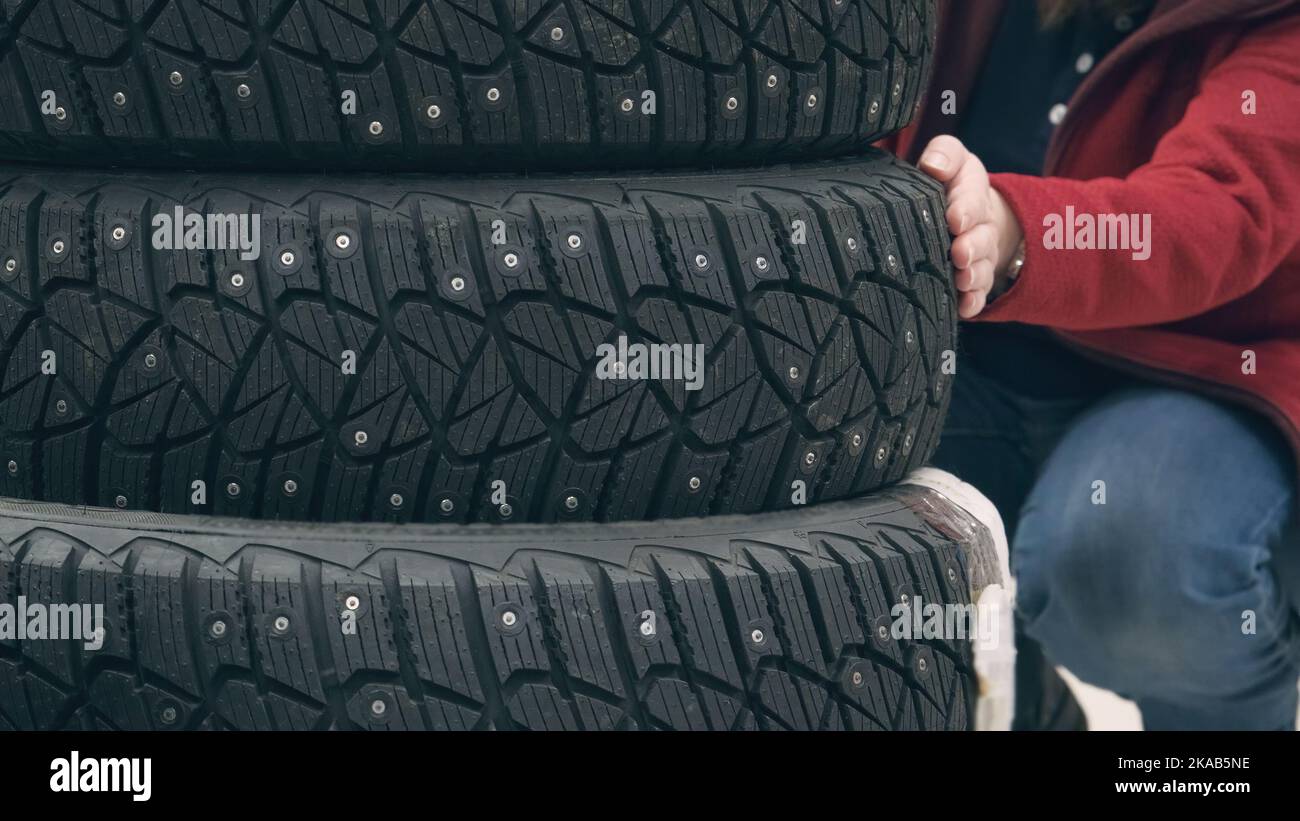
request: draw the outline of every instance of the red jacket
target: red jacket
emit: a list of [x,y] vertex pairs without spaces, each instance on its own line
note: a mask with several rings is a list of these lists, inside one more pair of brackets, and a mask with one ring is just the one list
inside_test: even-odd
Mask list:
[[[1048,149],[1044,178],[1000,173],[991,179],[1016,213],[1027,239],[1026,263],[1016,284],[981,315],[983,321],[1013,321],[1054,327],[1068,343],[1145,376],[1248,405],[1277,421],[1300,457],[1300,4],[1291,0],[1158,0],[1149,20],[1094,68],[1068,105],[1068,113]],[[1004,0],[940,0],[937,60],[929,91],[913,126],[884,144],[913,162],[932,136],[954,132],[996,30]],[[1150,259],[1135,262],[1130,251],[1044,250],[1044,216],[1064,213],[1069,205],[1078,214],[1151,214]],[[946,90],[956,91],[956,115],[943,113]],[[1243,113],[1252,91],[1257,113]]]

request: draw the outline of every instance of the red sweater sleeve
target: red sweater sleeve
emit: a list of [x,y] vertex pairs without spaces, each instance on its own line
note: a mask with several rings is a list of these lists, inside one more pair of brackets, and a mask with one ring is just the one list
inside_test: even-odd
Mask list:
[[[1166,323],[1198,315],[1248,293],[1271,274],[1300,242],[1300,33],[1300,20],[1293,19],[1261,28],[1243,38],[1234,51],[1207,74],[1181,121],[1160,140],[1151,159],[1124,179],[1102,178],[1087,181],[1004,174],[992,175],[992,182],[1018,217],[1026,238],[1026,263],[1016,284],[981,315],[980,320],[1025,322],[1070,330],[1090,330]],[[1149,259],[1136,261],[1131,250],[1048,250],[1043,243],[1050,215],[1063,215],[1070,205],[1077,214],[1150,214]],[[1243,114],[1243,92],[1255,91],[1258,113]]]

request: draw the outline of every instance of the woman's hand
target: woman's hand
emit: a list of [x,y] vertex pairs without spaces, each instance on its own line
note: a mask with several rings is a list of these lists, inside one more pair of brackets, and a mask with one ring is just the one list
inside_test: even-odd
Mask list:
[[948,227],[954,238],[951,249],[951,258],[956,270],[955,285],[960,294],[958,313],[962,319],[972,319],[984,309],[992,290],[999,294],[1006,286],[1006,272],[1023,239],[1023,232],[1014,214],[1004,199],[990,184],[988,173],[979,158],[968,151],[960,141],[944,134],[931,141],[921,156],[919,168],[945,185],[949,204],[946,213]]

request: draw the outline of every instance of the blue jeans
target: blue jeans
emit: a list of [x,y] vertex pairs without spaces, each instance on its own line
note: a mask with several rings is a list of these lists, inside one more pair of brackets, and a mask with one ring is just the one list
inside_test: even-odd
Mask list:
[[1279,434],[1263,418],[1190,393],[1151,386],[1124,386],[1098,400],[1043,400],[1023,397],[965,367],[954,386],[953,409],[935,463],[980,487],[999,507],[1012,530],[1012,568],[1019,585],[1018,611],[1024,631],[1043,645],[1047,656],[1084,680],[1127,696],[1138,703],[1147,729],[1294,729],[1300,668],[1300,623],[1293,585],[1280,583],[1300,554],[1300,529],[1295,528],[1296,482],[1293,456]]

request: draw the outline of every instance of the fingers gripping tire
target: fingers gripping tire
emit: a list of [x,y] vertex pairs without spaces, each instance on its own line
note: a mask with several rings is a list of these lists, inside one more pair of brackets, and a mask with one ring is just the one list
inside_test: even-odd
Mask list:
[[907,124],[919,100],[936,27],[932,0],[724,0],[543,3],[539,0],[300,0],[296,4],[178,2],[81,5],[54,0],[32,0],[0,10],[0,157],[51,162],[146,166],[444,170],[570,170],[580,167],[653,167],[703,162],[714,164],[828,157],[857,149]]
[[[863,494],[923,464],[935,444],[947,398],[943,365],[956,328],[938,186],[881,153],[853,161],[755,171],[605,179],[228,177],[0,173],[0,467],[0,494],[20,498],[159,511],[302,520],[495,522],[648,519],[775,509]],[[230,246],[247,216],[260,227],[259,259],[239,249],[186,249],[179,225],[216,216]]]
[[975,692],[971,643],[894,634],[890,609],[899,602],[969,604],[967,572],[960,548],[888,496],[776,514],[684,520],[670,535],[642,524],[474,527],[287,525],[0,502],[0,603],[103,605],[105,635],[96,648],[74,639],[0,639],[0,728],[163,729],[970,729]]

